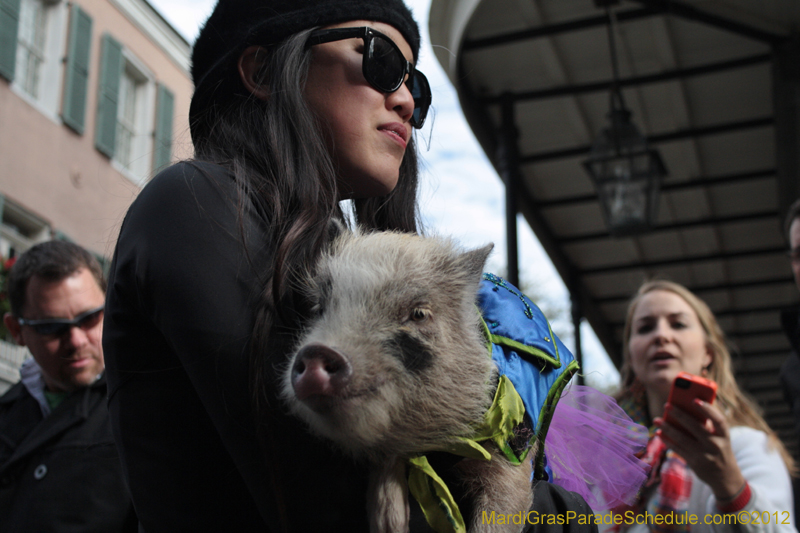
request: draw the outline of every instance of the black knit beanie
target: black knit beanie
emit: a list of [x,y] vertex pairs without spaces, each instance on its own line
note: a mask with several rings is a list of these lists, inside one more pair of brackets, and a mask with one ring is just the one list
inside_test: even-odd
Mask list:
[[193,48],[191,73],[195,87],[189,115],[192,138],[196,142],[207,133],[210,107],[222,107],[237,94],[247,94],[239,78],[236,63],[244,49],[252,45],[271,46],[302,30],[354,20],[365,20],[386,23],[397,29],[408,42],[416,60],[420,44],[419,29],[410,11],[402,0],[219,0],[213,12],[201,30]]

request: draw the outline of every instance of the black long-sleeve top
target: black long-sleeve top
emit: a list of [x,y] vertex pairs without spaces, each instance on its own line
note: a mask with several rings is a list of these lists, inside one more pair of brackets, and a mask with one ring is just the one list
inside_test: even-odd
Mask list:
[[[292,531],[366,531],[366,471],[335,453],[328,445],[314,438],[275,404],[267,428],[271,448],[268,459],[258,446],[249,386],[249,346],[265,269],[273,251],[266,239],[265,219],[238,193],[231,172],[210,163],[187,163],[174,165],[153,178],[132,204],[122,226],[109,278],[103,341],[109,388],[109,410],[126,477],[140,521],[148,533],[188,531],[265,531],[265,525],[277,532],[282,518]],[[271,354],[277,366],[289,352]]]
[[[273,390],[271,417],[265,421],[269,453],[263,452],[258,443],[250,392],[249,373],[250,344],[266,268],[272,258],[272,245],[267,240],[266,217],[238,193],[231,173],[215,164],[185,162],[172,166],[155,177],[132,204],[122,226],[109,277],[103,337],[112,426],[137,514],[147,533],[280,531],[283,524],[290,532],[356,532],[368,530],[366,511],[367,469],[336,453],[328,444],[310,436],[298,421],[284,413]],[[537,483],[533,509],[540,513],[592,512],[581,497],[549,483]],[[575,521],[564,526],[535,526],[529,529],[542,532],[596,533],[596,526],[578,526]],[[413,531],[429,530],[416,504],[411,505]],[[271,355],[275,369],[286,359],[290,346]]]

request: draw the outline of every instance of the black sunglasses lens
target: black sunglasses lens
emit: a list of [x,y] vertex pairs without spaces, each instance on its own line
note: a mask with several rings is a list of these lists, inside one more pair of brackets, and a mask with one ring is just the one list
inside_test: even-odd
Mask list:
[[98,324],[103,313],[103,308],[92,313],[82,317],[78,321],[60,320],[55,320],[31,325],[37,334],[45,336],[62,336],[74,326],[86,329],[92,328]]
[[35,331],[40,335],[52,335],[59,336],[69,329],[69,324],[57,322],[39,324],[32,326]]
[[77,326],[85,329],[94,327],[98,324],[103,314],[103,309],[101,309],[84,317],[76,324]]
[[[407,60],[391,40],[379,34],[373,34],[369,41],[367,53],[364,58],[363,70],[366,80],[377,89],[384,92],[393,92],[400,88],[406,73]],[[418,71],[412,70],[406,82],[414,100],[415,108],[410,122],[413,127],[421,128],[426,117],[431,101],[431,93],[429,84],[425,76]]]
[[411,121],[412,127],[421,128],[425,120],[432,98],[430,87],[426,77],[420,72],[415,70],[406,82],[414,100],[415,106]]
[[406,59],[390,40],[380,35],[374,35],[370,40],[368,53],[365,57],[364,72],[366,79],[379,90],[386,92],[393,92],[401,85],[405,72]]

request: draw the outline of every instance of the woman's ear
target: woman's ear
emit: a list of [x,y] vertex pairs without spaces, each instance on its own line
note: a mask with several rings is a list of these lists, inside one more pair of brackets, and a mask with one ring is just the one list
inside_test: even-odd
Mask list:
[[702,367],[702,376],[706,377],[710,370],[710,369],[714,362],[714,351],[710,343],[706,342],[706,352],[703,359]]
[[267,60],[267,50],[260,46],[250,46],[243,51],[238,61],[238,70],[240,78],[246,89],[259,99],[266,100],[269,98],[269,88],[263,75],[263,69]]

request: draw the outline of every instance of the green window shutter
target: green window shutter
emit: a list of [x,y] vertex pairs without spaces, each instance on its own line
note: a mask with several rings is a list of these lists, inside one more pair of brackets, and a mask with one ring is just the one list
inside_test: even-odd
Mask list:
[[15,68],[17,45],[20,8],[21,0],[0,0],[0,75],[9,81],[13,81]]
[[70,15],[69,42],[68,54],[66,62],[66,75],[63,99],[62,119],[66,125],[79,134],[84,133],[91,44],[92,20],[87,13],[77,6],[73,4]]
[[106,33],[102,42],[102,53],[97,114],[95,129],[95,145],[98,150],[113,159],[115,149],[118,107],[118,101],[121,78],[123,71],[122,45]]
[[156,124],[154,139],[154,152],[153,169],[158,170],[169,164],[171,160],[172,134],[174,107],[174,95],[168,88],[163,85],[159,84],[158,89],[157,101]]

